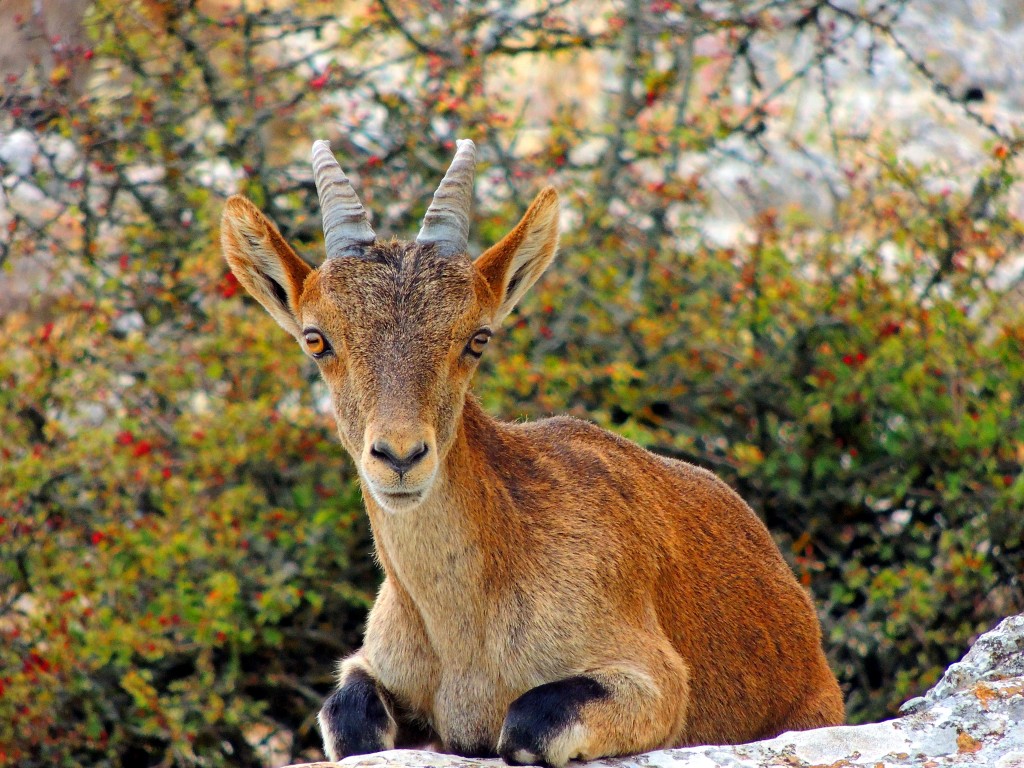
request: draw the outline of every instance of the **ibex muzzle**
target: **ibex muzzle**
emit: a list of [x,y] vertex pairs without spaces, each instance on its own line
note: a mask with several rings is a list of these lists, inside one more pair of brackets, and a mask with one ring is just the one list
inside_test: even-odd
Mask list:
[[430,492],[438,467],[438,451],[434,428],[417,420],[383,419],[377,418],[370,421],[365,434],[359,464],[364,482],[377,502],[389,512],[400,512],[414,507],[424,500]]

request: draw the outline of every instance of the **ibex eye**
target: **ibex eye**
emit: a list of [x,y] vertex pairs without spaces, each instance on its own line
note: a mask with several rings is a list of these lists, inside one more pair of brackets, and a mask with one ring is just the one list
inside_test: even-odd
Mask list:
[[320,358],[331,350],[330,346],[320,332],[310,329],[304,331],[303,337],[308,352],[315,358]]
[[468,354],[476,358],[480,358],[483,354],[484,348],[492,335],[492,331],[486,328],[478,330],[468,342],[465,351]]

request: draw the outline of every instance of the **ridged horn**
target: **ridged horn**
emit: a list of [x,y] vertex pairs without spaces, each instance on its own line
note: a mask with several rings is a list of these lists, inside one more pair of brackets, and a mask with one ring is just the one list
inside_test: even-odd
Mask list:
[[449,255],[465,252],[468,246],[476,156],[476,150],[472,139],[457,140],[456,155],[438,188],[424,217],[422,227],[416,239],[417,244],[435,243],[440,252]]
[[316,140],[312,148],[312,162],[314,181],[317,189],[322,215],[326,255],[328,259],[349,256],[361,256],[366,246],[374,242],[376,236],[369,223],[368,216],[350,182],[333,155],[328,141]]

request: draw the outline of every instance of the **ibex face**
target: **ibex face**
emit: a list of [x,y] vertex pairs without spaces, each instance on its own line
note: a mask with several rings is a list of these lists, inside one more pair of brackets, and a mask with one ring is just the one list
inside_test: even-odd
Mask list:
[[289,248],[273,225],[245,198],[231,197],[223,215],[222,240],[225,256],[237,278],[316,361],[329,388],[341,440],[356,462],[365,486],[381,508],[393,513],[415,508],[428,497],[442,460],[453,440],[471,376],[492,332],[553,258],[557,243],[557,196],[550,187],[540,194],[518,226],[504,239],[473,262],[467,252],[474,155],[473,143],[464,140],[426,215],[416,242],[378,242],[354,191],[323,141],[313,145],[314,174],[323,212],[327,261],[313,271]]
[[467,256],[440,257],[432,246],[396,242],[372,246],[363,257],[329,261],[306,282],[299,314],[307,351],[319,355],[318,364],[330,391],[341,438],[355,460],[373,497],[385,510],[396,511],[417,505],[429,492],[440,458],[449,446],[472,371],[491,332],[496,301]]

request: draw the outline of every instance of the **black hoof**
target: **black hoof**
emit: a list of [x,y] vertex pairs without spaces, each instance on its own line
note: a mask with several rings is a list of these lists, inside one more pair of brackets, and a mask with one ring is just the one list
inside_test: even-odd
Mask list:
[[319,714],[318,719],[326,753],[331,760],[339,760],[347,756],[377,752],[390,748],[389,734],[393,734],[394,724],[373,679],[362,670],[355,670],[347,676],[344,685],[326,700]]
[[498,748],[499,755],[510,765],[545,765],[560,764],[565,762],[556,758],[553,763],[550,747],[553,740],[569,727],[579,721],[581,708],[588,702],[608,697],[609,693],[606,688],[595,680],[584,675],[538,686],[526,692],[511,704],[503,725]]

